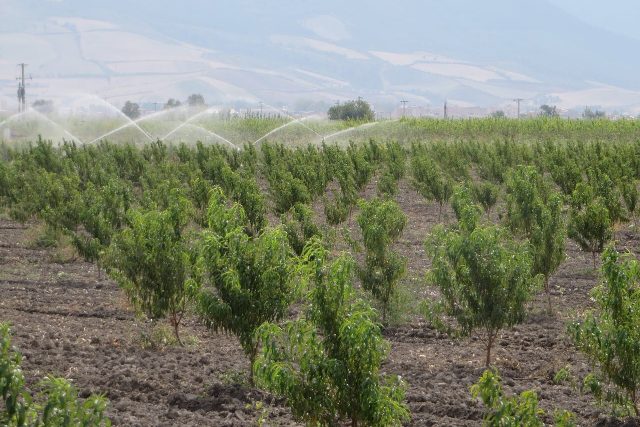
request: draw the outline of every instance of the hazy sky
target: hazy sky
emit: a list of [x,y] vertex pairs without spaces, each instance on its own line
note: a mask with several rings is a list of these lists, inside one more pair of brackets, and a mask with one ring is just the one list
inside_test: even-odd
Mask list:
[[601,27],[610,31],[625,35],[640,40],[640,0],[619,0],[597,1],[591,0],[587,1],[583,0],[550,0],[550,2],[563,8],[588,23]]

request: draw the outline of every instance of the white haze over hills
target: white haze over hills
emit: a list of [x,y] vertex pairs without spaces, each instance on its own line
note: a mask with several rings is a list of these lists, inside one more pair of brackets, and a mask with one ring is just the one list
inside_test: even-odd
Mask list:
[[[404,0],[400,2],[345,0],[256,2],[247,0],[227,1],[112,0],[108,2],[84,0],[0,0],[0,109],[15,109],[17,62],[28,62],[28,72],[33,78],[27,89],[29,98],[69,99],[91,93],[119,106],[127,100],[139,102],[163,102],[170,97],[182,99],[194,92],[203,93],[207,102],[253,108],[259,101],[296,110],[322,110],[336,101],[363,96],[381,112],[395,109],[402,98],[410,101],[409,106],[439,108],[446,99],[452,105],[513,109],[512,98],[524,98],[523,109],[535,110],[540,103],[551,103],[569,111],[591,106],[636,115],[640,113],[640,34],[629,19],[599,21],[589,2],[568,0]],[[628,16],[640,11],[640,5],[627,1],[613,1],[599,7],[610,11],[619,6]]]

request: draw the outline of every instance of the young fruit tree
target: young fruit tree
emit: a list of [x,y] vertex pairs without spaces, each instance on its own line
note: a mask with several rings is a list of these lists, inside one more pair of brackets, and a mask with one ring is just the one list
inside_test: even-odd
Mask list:
[[130,210],[128,216],[129,226],[115,235],[105,255],[105,262],[108,272],[125,291],[133,305],[151,319],[158,319],[168,316],[177,341],[182,344],[179,333],[179,327],[192,295],[192,291],[195,284],[191,277],[193,262],[193,252],[184,233],[184,229],[190,217],[191,204],[178,190],[170,192],[170,206],[165,210]]
[[548,198],[545,204],[537,205],[535,222],[529,238],[533,260],[533,274],[542,274],[544,278],[544,287],[547,298],[548,308],[551,312],[551,300],[549,280],[551,276],[559,267],[565,258],[565,241],[567,233],[564,216],[562,211],[563,207],[562,197],[556,193],[552,193]]
[[596,197],[592,189],[587,184],[579,183],[574,191],[572,195],[568,235],[577,242],[582,249],[591,253],[594,267],[596,269],[596,255],[602,252],[606,243],[613,237],[613,224],[606,206],[600,197]]
[[538,210],[545,200],[549,192],[549,188],[538,171],[532,166],[519,166],[507,171],[505,180],[507,196],[506,195],[507,213],[507,224],[512,231],[521,233],[526,237],[530,236],[536,223]]
[[285,398],[295,417],[308,425],[342,425],[343,420],[350,420],[352,426],[396,426],[409,419],[408,408],[404,402],[405,384],[399,377],[389,377],[380,372],[389,348],[388,343],[384,340],[373,309],[364,301],[357,298],[353,286],[354,261],[344,254],[331,263],[327,262],[328,253],[316,238],[306,246],[302,262],[311,282],[310,301],[305,314],[301,319],[289,321],[283,327],[269,322],[259,329],[262,344],[260,354],[254,365],[255,374],[261,386]]
[[[574,322],[569,328],[578,349],[585,353],[594,365],[598,368],[594,379],[596,399],[605,400],[619,406],[631,408],[636,417],[640,415],[640,327],[640,262],[631,256],[621,257],[612,245],[603,252],[603,263],[602,267],[603,283],[594,289],[593,294],[596,304],[596,310],[581,321]],[[605,382],[604,388],[600,382]]]
[[225,331],[237,336],[244,351],[253,366],[258,350],[258,342],[255,332],[265,322],[281,320],[294,296],[294,254],[289,245],[287,234],[280,228],[265,228],[259,235],[249,236],[245,231],[247,220],[243,208],[237,203],[229,207],[229,203],[219,187],[212,191],[208,211],[209,227],[203,231],[203,241],[202,260],[208,279],[201,290],[198,299],[198,311],[206,326],[215,331]]
[[441,220],[443,205],[448,202],[453,192],[453,183],[450,177],[444,174],[440,168],[427,154],[422,153],[420,154],[415,154],[412,159],[413,185],[417,192],[428,200],[434,200],[439,204],[438,219]]
[[401,235],[408,219],[397,203],[391,200],[382,200],[377,198],[370,201],[361,201],[359,205],[360,211],[357,221],[362,232],[365,255],[364,264],[358,268],[358,274],[364,289],[370,291],[380,303],[382,308],[382,322],[386,323],[387,315],[399,281],[405,274],[406,260],[393,251],[391,246]]
[[452,329],[460,335],[468,335],[479,329],[483,331],[486,338],[486,354],[485,365],[489,366],[491,359],[491,349],[500,330],[521,322],[525,315],[525,305],[538,286],[539,280],[532,275],[532,258],[527,244],[513,240],[505,230],[499,227],[478,225],[479,208],[456,202],[460,214],[458,227],[446,229],[438,225],[428,238],[425,245],[427,252],[432,257],[432,267],[427,276],[428,282],[436,285],[441,290],[441,300],[426,308],[427,317],[432,317],[436,324],[443,321],[438,315],[443,313],[453,318],[458,326]]
[[518,235],[529,239],[533,261],[533,274],[542,274],[544,278],[544,287],[547,298],[549,313],[551,310],[551,300],[549,282],[550,277],[558,268],[565,257],[565,248],[566,228],[563,213],[563,199],[559,193],[552,191],[535,168],[531,166],[519,166],[507,172],[506,186],[507,190],[507,222],[512,231]]

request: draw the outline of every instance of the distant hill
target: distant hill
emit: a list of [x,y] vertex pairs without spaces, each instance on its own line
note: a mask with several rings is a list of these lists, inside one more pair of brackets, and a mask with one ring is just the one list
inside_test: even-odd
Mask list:
[[339,100],[362,96],[372,101],[379,111],[396,108],[400,99],[408,99],[413,106],[440,106],[446,99],[451,105],[512,108],[512,98],[525,98],[523,107],[533,109],[545,101],[566,109],[581,109],[587,105],[640,114],[639,41],[590,26],[546,1],[402,0],[401,7],[390,2],[353,0],[312,2],[285,0],[258,3],[246,0],[232,2],[148,0],[99,2],[73,1],[0,0],[0,104],[10,105],[15,93],[16,62],[27,62],[34,79],[29,89],[31,97],[53,97],[76,92],[96,93],[119,105],[127,99],[152,102],[174,97],[184,99],[189,93],[201,92],[209,102],[255,105],[259,100],[296,109],[321,109]]

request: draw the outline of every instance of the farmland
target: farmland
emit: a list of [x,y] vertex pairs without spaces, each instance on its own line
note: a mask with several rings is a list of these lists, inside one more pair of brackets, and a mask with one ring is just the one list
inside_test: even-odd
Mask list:
[[[38,381],[48,373],[71,380],[82,399],[96,393],[108,399],[106,415],[117,425],[293,425],[316,422],[370,425],[478,425],[494,412],[470,391],[490,365],[499,373],[506,397],[534,390],[544,424],[564,425],[554,415],[566,409],[576,425],[618,425],[636,420],[640,389],[637,354],[638,272],[633,263],[640,252],[638,185],[640,177],[640,125],[635,121],[536,119],[487,119],[461,120],[405,119],[367,125],[318,121],[307,128],[292,125],[259,141],[261,136],[287,123],[283,120],[224,121],[207,128],[240,143],[242,149],[181,138],[163,142],[135,141],[55,144],[42,139],[2,145],[0,153],[0,322],[9,322],[30,393],[39,389]],[[587,337],[598,335],[611,345],[603,351]],[[334,140],[320,137],[347,130]]]

